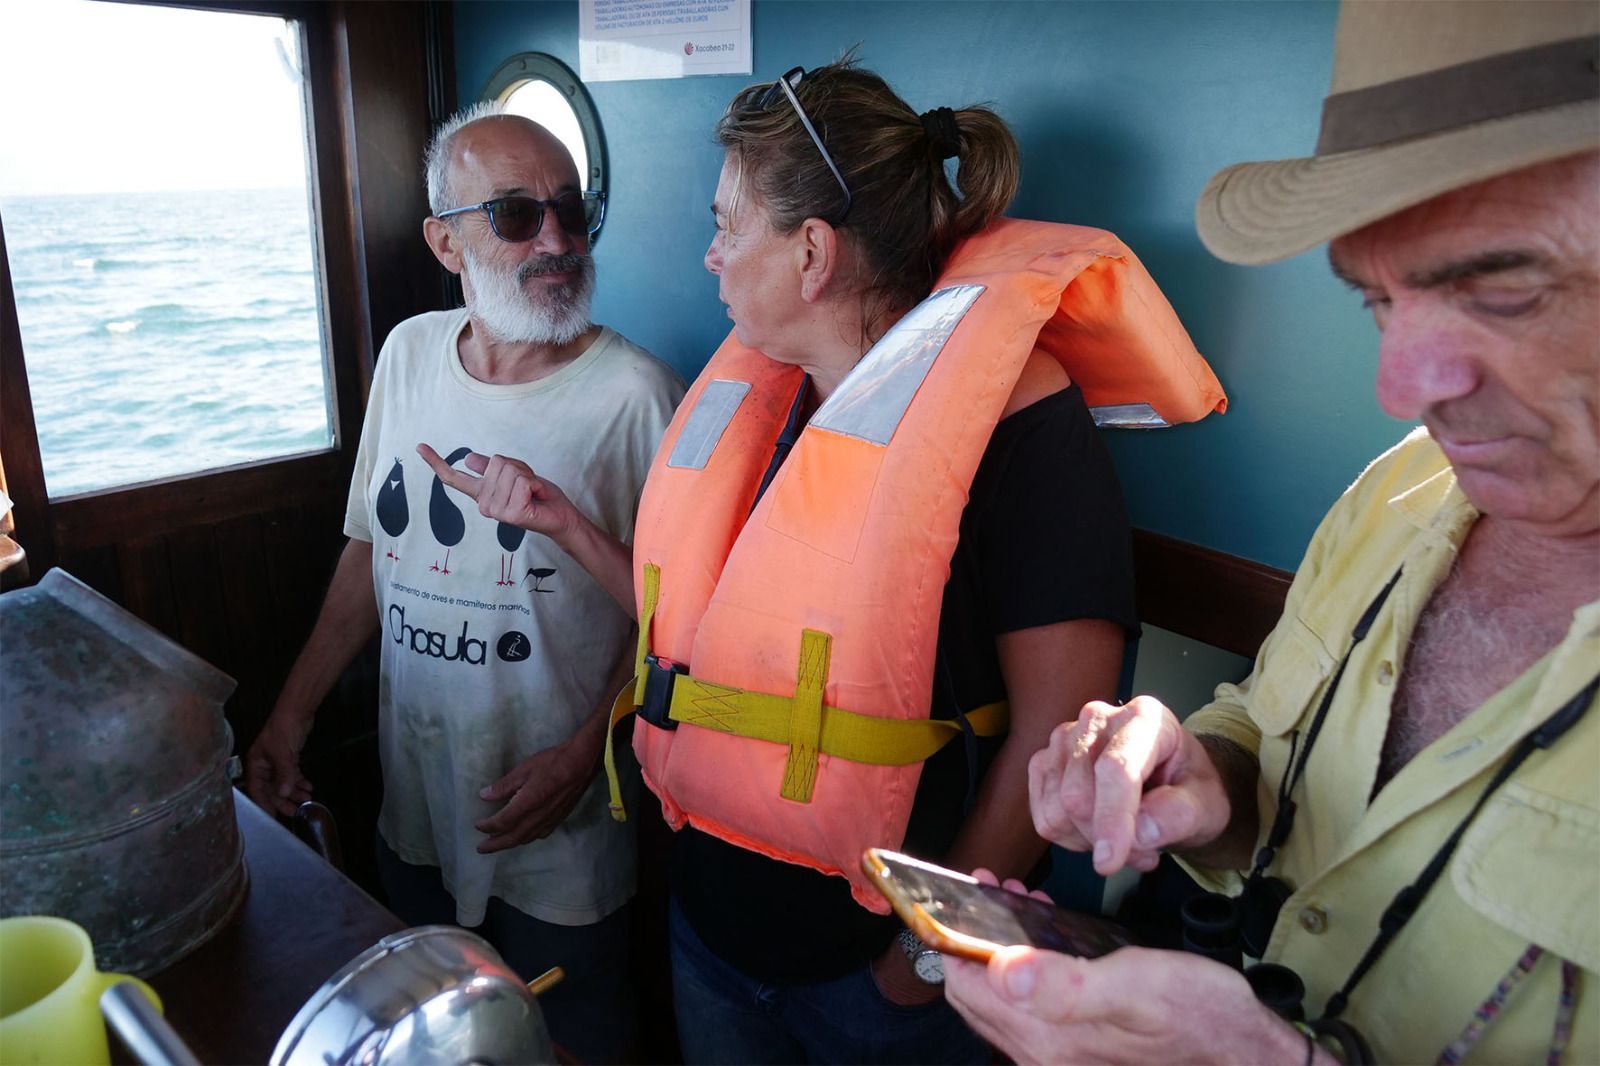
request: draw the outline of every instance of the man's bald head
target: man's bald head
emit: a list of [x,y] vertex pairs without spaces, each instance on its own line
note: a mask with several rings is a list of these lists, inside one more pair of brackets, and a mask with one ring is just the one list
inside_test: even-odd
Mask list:
[[530,154],[542,160],[546,169],[561,172],[547,174],[555,183],[581,189],[580,179],[570,153],[558,138],[544,127],[522,116],[503,114],[495,102],[481,102],[457,113],[438,128],[429,143],[424,159],[429,208],[434,215],[458,206],[462,167],[480,165],[507,151]]

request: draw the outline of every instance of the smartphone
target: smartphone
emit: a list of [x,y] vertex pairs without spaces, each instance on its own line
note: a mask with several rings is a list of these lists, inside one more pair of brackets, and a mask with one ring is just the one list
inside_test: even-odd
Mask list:
[[1084,957],[1096,957],[1134,943],[1131,933],[1101,916],[1065,910],[1050,903],[979,882],[975,878],[895,852],[872,848],[863,852],[862,868],[891,904],[898,915],[921,940],[944,953],[986,962],[1002,946],[1027,945]]

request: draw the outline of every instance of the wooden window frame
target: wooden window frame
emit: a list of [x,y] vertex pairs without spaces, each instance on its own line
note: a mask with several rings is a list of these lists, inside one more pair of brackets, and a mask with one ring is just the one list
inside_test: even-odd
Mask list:
[[[109,546],[134,536],[155,538],[201,522],[215,522],[260,510],[264,492],[285,505],[318,501],[345,490],[354,460],[378,337],[409,314],[450,303],[448,276],[432,262],[418,232],[426,210],[416,141],[419,122],[431,129],[453,106],[448,3],[433,0],[420,4],[257,0],[253,2],[156,0],[156,5],[282,17],[298,21],[304,64],[309,167],[335,436],[333,449],[50,499],[46,489],[3,223],[0,219],[0,449],[17,528],[15,536],[27,551],[29,573],[36,578],[63,556]],[[425,71],[397,67],[393,78],[426,79],[426,116],[410,114],[386,123],[381,106],[387,83],[369,75],[386,70],[386,52],[401,48],[385,21],[399,9],[425,25]],[[391,155],[416,151],[406,168],[397,167]]]

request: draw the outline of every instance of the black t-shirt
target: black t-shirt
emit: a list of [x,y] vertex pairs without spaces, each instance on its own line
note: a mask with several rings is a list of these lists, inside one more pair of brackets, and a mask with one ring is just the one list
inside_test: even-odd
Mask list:
[[[931,715],[946,718],[1007,697],[995,641],[999,634],[1081,618],[1109,619],[1137,635],[1129,522],[1114,469],[1078,387],[1074,384],[1019,411],[998,423],[974,476],[942,602]],[[852,900],[846,879],[774,860],[688,827],[675,835],[670,874],[672,891],[691,926],[711,951],[757,980],[788,983],[832,979],[859,967],[881,952],[899,929],[898,918],[873,914]],[[969,795],[1004,738],[978,738],[976,774],[970,771],[967,743],[951,741],[925,763],[901,850],[937,861],[948,851],[964,819]]]

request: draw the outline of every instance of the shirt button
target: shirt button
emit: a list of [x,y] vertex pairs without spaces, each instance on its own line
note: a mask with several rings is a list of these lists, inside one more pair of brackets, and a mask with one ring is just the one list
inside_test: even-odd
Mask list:
[[1299,925],[1309,933],[1316,935],[1323,933],[1328,927],[1328,914],[1322,907],[1313,905],[1302,908],[1298,916]]
[[1378,665],[1376,677],[1379,684],[1386,685],[1390,684],[1393,680],[1394,676],[1394,668],[1392,662],[1385,660]]

